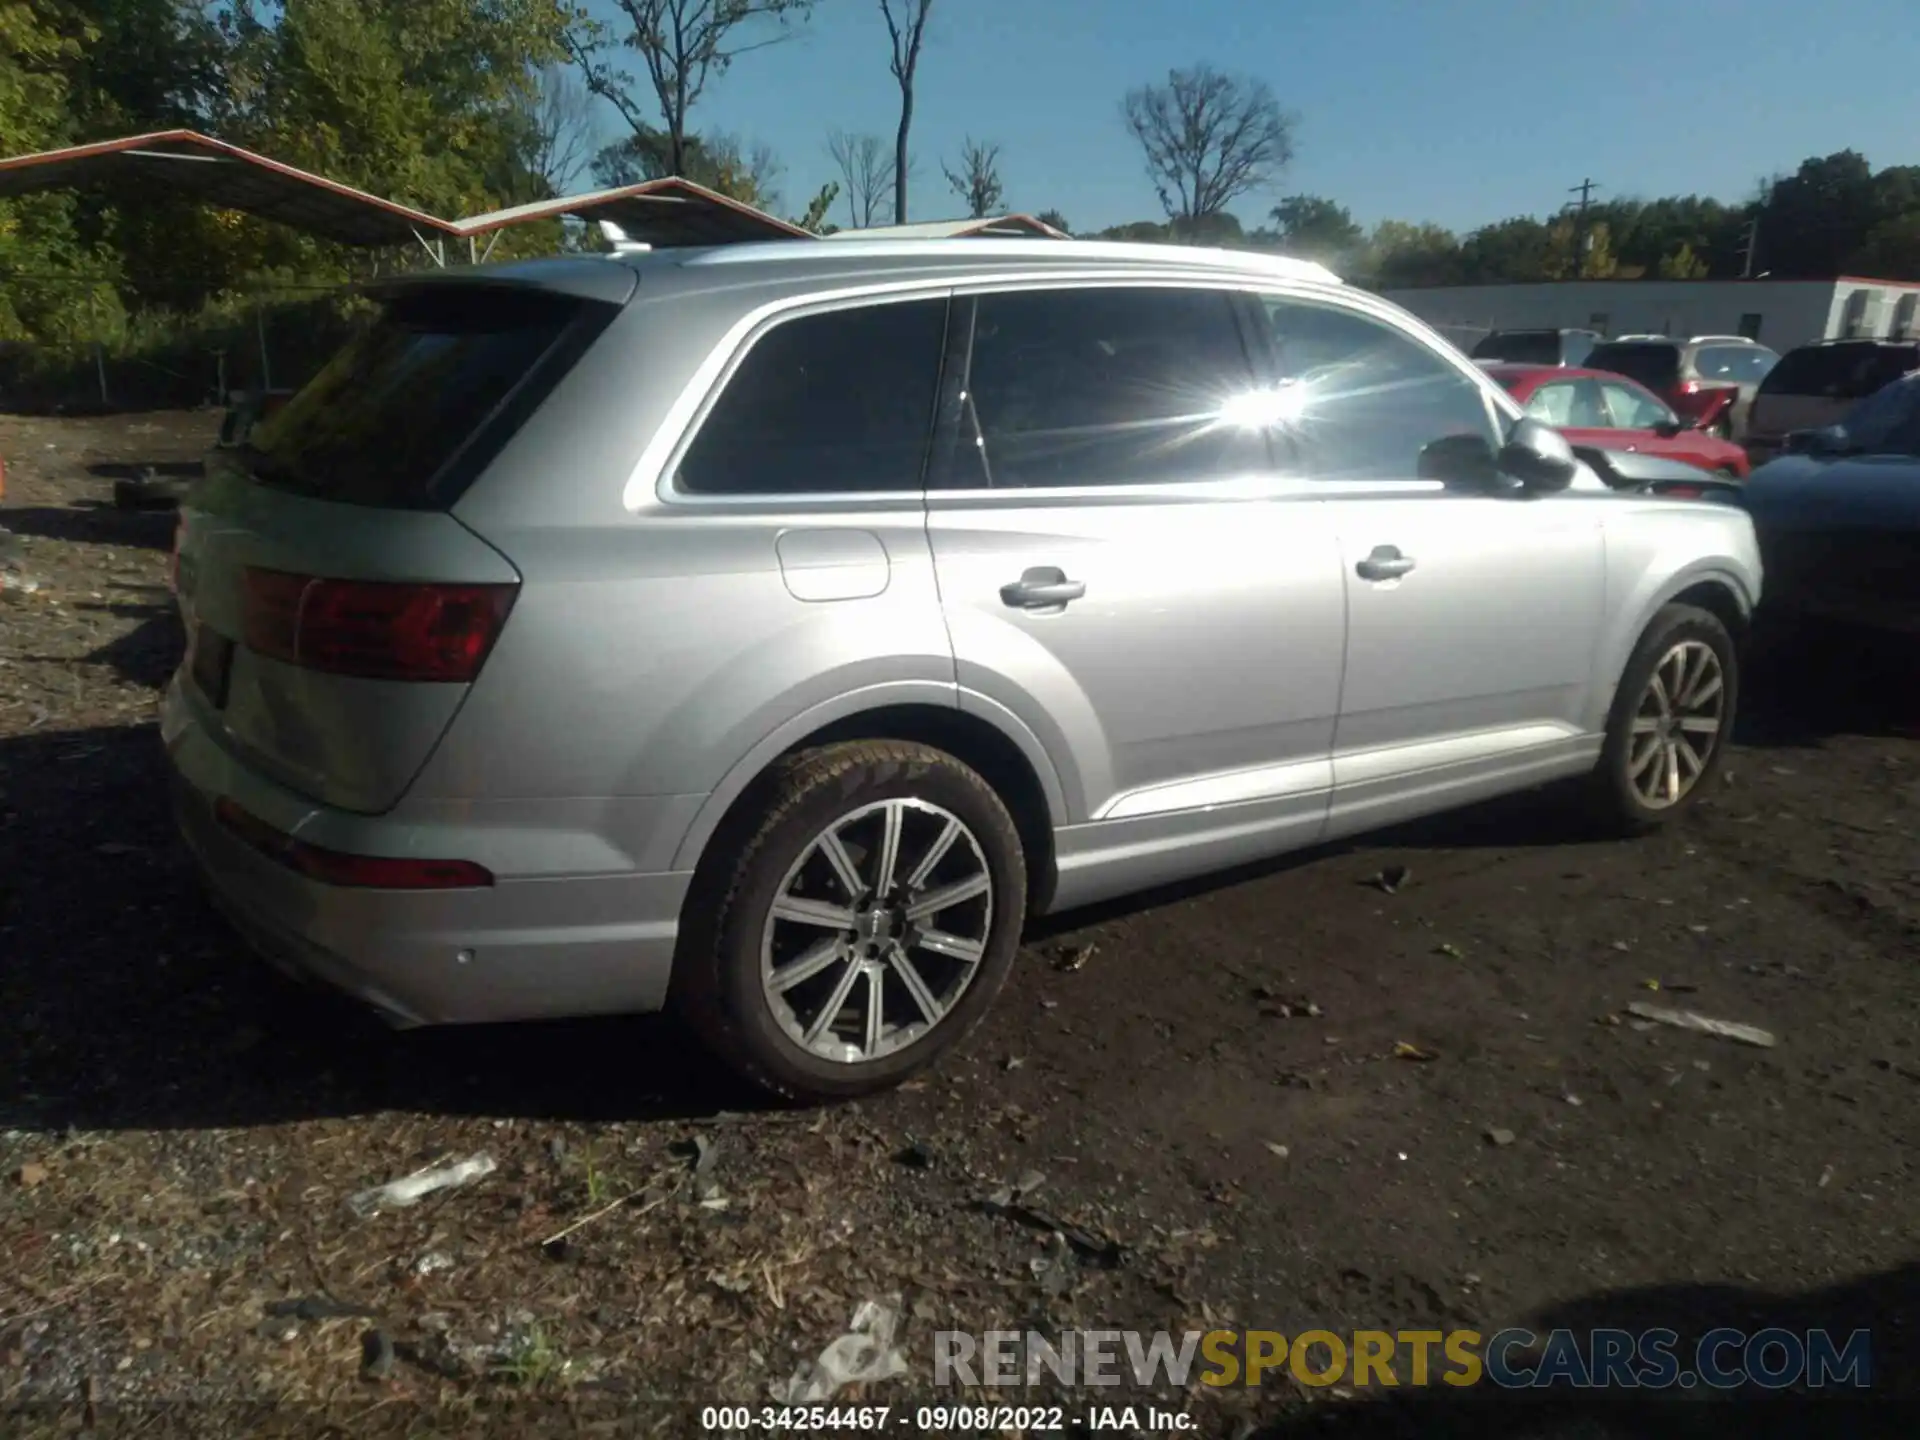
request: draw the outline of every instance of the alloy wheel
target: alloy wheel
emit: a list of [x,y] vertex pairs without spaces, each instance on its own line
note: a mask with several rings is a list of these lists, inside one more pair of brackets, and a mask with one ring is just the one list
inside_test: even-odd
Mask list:
[[1726,700],[1725,674],[1717,652],[1702,640],[1683,640],[1674,644],[1656,665],[1643,692],[1633,718],[1627,760],[1628,780],[1640,801],[1650,809],[1669,809],[1691,792],[1707,768],[1721,742]]
[[919,799],[894,798],[862,806],[833,821],[803,849],[780,885],[764,926],[761,981],[770,1010],[789,1039],[814,1056],[849,1064],[865,1063],[896,1053],[922,1039],[951,1015],[979,971],[992,930],[994,885],[984,852],[973,832],[951,811]]

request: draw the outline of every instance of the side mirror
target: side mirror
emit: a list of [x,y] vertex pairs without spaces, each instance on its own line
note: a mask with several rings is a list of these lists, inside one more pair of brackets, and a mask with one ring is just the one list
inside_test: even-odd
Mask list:
[[1548,493],[1566,490],[1578,473],[1579,462],[1570,444],[1558,430],[1530,417],[1523,417],[1515,422],[1498,456],[1499,470],[1520,482],[1529,492]]
[[1687,429],[1696,428],[1691,424],[1676,417],[1658,422],[1651,428],[1653,433],[1663,439],[1673,439]]

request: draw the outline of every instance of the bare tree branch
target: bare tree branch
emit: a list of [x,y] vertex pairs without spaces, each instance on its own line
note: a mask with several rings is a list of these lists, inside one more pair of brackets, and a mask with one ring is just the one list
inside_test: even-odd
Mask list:
[[978,142],[969,137],[964,140],[958,163],[953,167],[941,166],[951,189],[968,205],[968,215],[973,218],[985,218],[999,212],[1004,196],[1004,186],[997,169],[1001,148],[998,143]]
[[545,182],[553,195],[565,195],[595,154],[598,129],[592,92],[564,65],[549,65],[540,71],[538,89],[530,110],[532,152],[528,158],[529,168]]
[[909,144],[914,105],[914,83],[933,0],[878,0],[891,40],[890,70],[899,84],[901,95],[901,113],[896,135],[893,195],[896,224],[906,224],[908,181],[912,167]]
[[1172,220],[1193,220],[1219,214],[1237,197],[1273,182],[1292,157],[1293,120],[1281,108],[1264,81],[1230,76],[1203,65],[1185,70],[1172,70],[1164,86],[1142,86],[1127,93],[1122,118],[1142,148],[1147,167],[1165,211]]
[[652,128],[631,75],[615,67],[606,56],[616,46],[638,54],[665,133],[670,173],[681,173],[687,161],[688,115],[712,78],[723,73],[740,56],[792,38],[792,23],[807,19],[815,0],[612,0],[624,19],[617,38],[614,29],[584,16],[567,32],[563,44],[590,91],[610,101],[637,135]]
[[885,141],[872,134],[852,134],[836,131],[829,136],[827,149],[841,176],[843,190],[847,198],[850,228],[870,228],[893,196],[896,173],[886,154]]

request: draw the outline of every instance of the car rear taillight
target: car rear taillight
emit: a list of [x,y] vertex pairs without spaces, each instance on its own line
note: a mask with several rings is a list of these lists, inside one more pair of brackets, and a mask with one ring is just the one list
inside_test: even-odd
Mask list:
[[353,855],[320,847],[290,836],[254,816],[225,796],[215,803],[215,817],[226,829],[261,854],[316,882],[340,887],[412,891],[487,888],[494,884],[493,873],[471,861]]
[[251,567],[244,573],[243,632],[246,645],[259,655],[311,670],[362,678],[451,683],[470,683],[477,675],[505,623],[518,589],[512,585],[405,583],[332,580]]
[[1681,485],[1670,486],[1662,492],[1669,497],[1687,499],[1698,499],[1704,494],[1703,490],[1697,487]]
[[1701,393],[1702,387],[1698,380],[1686,380],[1681,382],[1678,388],[1680,394],[1691,396]]

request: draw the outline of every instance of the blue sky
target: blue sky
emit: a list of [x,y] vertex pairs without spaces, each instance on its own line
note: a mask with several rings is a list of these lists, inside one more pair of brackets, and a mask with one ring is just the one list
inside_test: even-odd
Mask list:
[[[1248,197],[1235,210],[1252,225],[1285,193],[1314,192],[1348,205],[1363,224],[1386,218],[1434,221],[1459,230],[1516,213],[1548,213],[1587,175],[1608,195],[1697,193],[1744,199],[1764,174],[1793,168],[1803,157],[1855,147],[1877,165],[1920,162],[1920,16],[1915,0],[1845,0],[1825,8],[1800,0],[1346,0],[936,0],[918,88],[913,146],[920,161],[911,218],[934,219],[962,212],[938,170],[966,135],[1001,142],[1009,209],[1058,209],[1082,231],[1160,214],[1158,204],[1118,110],[1126,89],[1198,61],[1263,78],[1298,119],[1295,160],[1270,194]],[[824,139],[834,129],[892,136],[899,104],[877,0],[821,0],[801,40],[747,55],[701,99],[691,125],[773,145],[785,164],[781,198],[789,214],[834,174]]]

